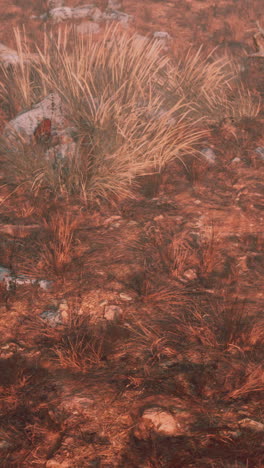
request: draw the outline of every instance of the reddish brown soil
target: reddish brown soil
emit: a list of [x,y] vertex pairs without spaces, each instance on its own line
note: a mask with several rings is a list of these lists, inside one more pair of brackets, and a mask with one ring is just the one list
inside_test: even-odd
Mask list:
[[[212,128],[203,146],[212,146],[217,156],[217,164],[209,165],[188,155],[184,164],[176,161],[160,175],[146,177],[138,181],[135,200],[89,209],[76,200],[34,199],[33,195],[6,185],[2,173],[0,233],[0,264],[13,270],[53,280],[54,284],[50,293],[33,286],[23,286],[7,291],[1,284],[0,328],[0,467],[109,467],[131,468],[142,467],[182,468],[237,467],[260,468],[264,466],[263,433],[240,428],[239,421],[245,418],[264,423],[263,391],[264,297],[263,287],[264,265],[264,163],[253,150],[264,145],[263,122],[263,106],[258,117],[234,123],[231,130],[224,125]],[[167,31],[172,37],[172,52],[201,44],[209,51],[216,47],[239,59],[244,67],[243,80],[252,92],[263,97],[264,59],[247,57],[256,51],[253,36],[257,30],[256,20],[264,27],[263,0],[201,0],[141,1],[124,0],[124,11],[136,17],[131,29],[145,35],[157,31]],[[14,48],[13,27],[23,25],[32,42],[42,44],[44,24],[29,17],[45,12],[45,2],[41,0],[0,0],[0,42]],[[152,405],[172,408],[179,405],[191,412],[190,429],[178,437],[162,437],[155,434],[145,439],[136,438],[134,429],[144,409]],[[78,222],[66,268],[56,269],[49,254],[53,239],[46,225],[52,216],[59,220],[67,211]],[[39,313],[63,299],[68,300],[70,323],[53,329],[40,320]],[[121,307],[122,312],[116,324],[108,323],[102,319],[105,302]],[[76,355],[68,362],[65,356],[75,345]],[[55,359],[55,351],[59,349],[67,350],[60,359]],[[1,129],[9,117],[0,112]],[[127,303],[119,293],[127,293],[133,299]],[[67,7],[86,3],[68,0]],[[107,2],[98,0],[95,5],[103,9]]]

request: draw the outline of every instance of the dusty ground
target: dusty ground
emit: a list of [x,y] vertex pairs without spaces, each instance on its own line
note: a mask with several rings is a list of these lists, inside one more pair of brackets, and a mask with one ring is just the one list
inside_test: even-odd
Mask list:
[[[0,264],[7,268],[53,281],[52,289],[46,291],[34,285],[19,285],[8,290],[1,284],[0,325],[0,458],[2,467],[131,467],[260,468],[264,466],[263,349],[264,330],[263,313],[264,236],[263,227],[264,162],[254,149],[264,147],[263,106],[257,118],[212,127],[201,147],[213,147],[217,158],[213,165],[187,156],[184,164],[175,161],[159,176],[146,177],[140,180],[135,200],[90,209],[75,200],[34,199],[33,195],[7,185],[2,171]],[[208,52],[216,46],[236,58],[243,69],[242,78],[252,93],[263,98],[264,59],[247,57],[256,52],[253,36],[257,31],[256,20],[264,27],[262,0],[218,0],[140,1],[124,0],[122,9],[136,18],[130,28],[143,35],[157,31],[166,31],[173,37],[168,54],[189,46],[203,44]],[[43,41],[44,22],[29,17],[45,12],[45,2],[41,0],[0,0],[0,42],[14,48],[12,27],[24,25],[33,42]],[[61,268],[54,260],[51,220],[65,219],[67,212],[74,227],[67,262]],[[144,409],[158,406],[173,414],[179,429],[171,436],[150,429],[141,421]],[[40,318],[42,311],[59,308],[64,314],[64,322],[53,327]],[[9,118],[2,109],[1,129]],[[96,5],[103,10],[107,2],[97,0]],[[68,0],[67,5],[74,6],[86,3]],[[107,315],[113,313],[115,320],[107,320]]]

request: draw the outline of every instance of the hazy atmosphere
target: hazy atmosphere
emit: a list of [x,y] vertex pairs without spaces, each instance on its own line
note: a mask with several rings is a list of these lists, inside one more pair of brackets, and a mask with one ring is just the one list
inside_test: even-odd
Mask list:
[[264,269],[264,29],[263,0],[95,0],[93,5],[81,0],[0,0],[0,468],[264,468],[264,293],[263,289]]

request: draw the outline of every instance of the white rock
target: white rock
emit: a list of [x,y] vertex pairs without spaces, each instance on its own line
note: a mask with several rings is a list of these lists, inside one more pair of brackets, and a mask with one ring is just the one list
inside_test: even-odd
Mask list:
[[76,29],[78,33],[83,34],[95,34],[99,33],[100,29],[100,27],[97,23],[89,21],[79,24]]
[[122,9],[122,1],[120,0],[108,0],[108,4],[107,7],[108,9],[117,10]]
[[49,10],[52,9],[54,9],[59,7],[63,7],[64,5],[64,0],[48,0],[47,2],[47,6]]
[[119,295],[121,299],[127,302],[129,302],[133,300],[133,296],[132,298],[129,294],[123,292],[122,291]]
[[66,7],[53,8],[49,12],[49,16],[51,20],[55,23],[62,22],[71,19],[76,19],[89,18],[95,21],[100,19],[102,16],[101,10],[93,5],[85,5],[74,8]]
[[96,18],[98,20],[102,15],[101,11],[96,7],[93,5],[84,5],[72,9],[72,15],[73,19],[90,18],[94,20],[95,22]]
[[115,321],[119,319],[122,314],[122,310],[121,307],[114,305],[108,305],[110,306],[106,306],[104,310],[104,318],[109,321]]
[[216,160],[216,156],[214,152],[211,148],[205,148],[201,150],[201,152],[205,158],[208,163],[213,164],[214,164]]
[[63,126],[62,125],[64,121],[63,113],[62,104],[60,96],[56,93],[52,93],[47,96],[40,102],[34,105],[31,110],[24,111],[20,113],[5,126],[3,134],[4,138],[11,139],[12,141],[17,138],[17,134],[20,134],[24,136],[32,136],[35,130],[41,121],[45,119],[50,119],[53,125]]
[[49,11],[49,16],[54,23],[58,23],[63,21],[71,19],[73,15],[72,16],[72,11],[73,9],[69,7],[57,7],[59,8],[54,8]]
[[102,18],[106,21],[110,21],[115,20],[127,25],[133,21],[133,16],[127,14],[119,11],[117,10],[107,10],[107,11],[103,13]]
[[168,41],[169,39],[170,41],[171,37],[168,32],[161,31],[157,31],[156,33],[155,31],[153,35],[154,39],[160,39],[164,40],[164,39]]
[[12,448],[12,444],[6,440],[2,439],[1,441],[0,439],[0,450],[10,450]]
[[236,157],[231,160],[232,165],[234,162],[234,164],[239,163],[241,162],[241,158],[237,157]]
[[264,432],[264,424],[250,419],[249,418],[245,418],[245,419],[239,421],[239,424],[240,428],[248,429],[251,430],[255,432]]
[[47,461],[45,467],[48,468],[71,468],[72,464],[70,461],[60,461],[55,459],[51,459]]
[[13,285],[25,285],[30,284],[34,285],[36,284],[40,287],[45,290],[47,290],[51,287],[52,283],[51,281],[43,280],[38,280],[38,279],[23,275],[16,275],[18,276],[13,275],[9,269],[4,267],[0,266],[0,282],[4,282],[8,291],[12,286]]
[[146,420],[150,422],[152,427],[155,432],[168,436],[174,436],[177,432],[177,427],[176,422],[174,418],[170,413],[159,407],[154,407],[145,410],[142,416],[142,421]]
[[[8,67],[10,65],[17,65],[21,62],[21,58],[16,51],[8,47],[1,43],[0,44],[0,63],[2,63],[4,67]],[[25,63],[29,63],[37,60],[39,55],[35,54],[24,54],[23,57],[23,62]]]
[[264,160],[264,147],[258,147],[255,149],[255,153],[257,153],[258,157],[259,155],[261,159]]
[[50,148],[45,152],[45,156],[47,160],[54,159],[55,163],[57,163],[60,161],[67,159],[69,160],[73,158],[76,153],[77,145],[75,142],[70,143],[60,144]]
[[196,273],[195,269],[190,268],[185,271],[183,275],[185,279],[189,281],[193,281],[193,280],[197,279],[197,271]]
[[3,280],[4,282],[9,281],[9,278],[11,278],[11,271],[7,268],[0,266],[0,279],[1,283]]

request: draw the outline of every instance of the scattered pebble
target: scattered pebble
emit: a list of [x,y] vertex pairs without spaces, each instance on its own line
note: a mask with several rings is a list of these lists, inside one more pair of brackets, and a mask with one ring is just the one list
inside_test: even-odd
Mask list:
[[246,418],[241,420],[240,419],[239,424],[240,428],[247,429],[251,430],[255,432],[264,432],[264,424],[250,419],[248,418]]
[[168,32],[161,31],[157,31],[156,33],[155,31],[153,35],[154,39],[163,39],[170,40],[171,38],[171,37]]
[[16,275],[12,274],[11,270],[8,269],[4,267],[0,266],[0,282],[4,282],[6,286],[7,290],[9,290],[13,287],[19,285],[37,285],[42,289],[46,290],[50,289],[52,285],[52,281],[44,280],[40,280],[24,275]]
[[134,435],[139,439],[145,439],[151,437],[152,430],[162,436],[175,436],[184,435],[189,429],[190,422],[191,416],[189,412],[183,411],[178,411],[175,415],[165,409],[157,406],[156,407],[149,408],[144,411],[140,420],[135,430]]
[[47,5],[48,9],[58,8],[59,7],[63,7],[64,5],[64,0],[47,0]]
[[120,0],[108,0],[107,8],[109,9],[116,10],[122,9],[122,1]]
[[237,163],[241,162],[241,158],[237,157],[236,157],[231,160],[232,165],[233,163]]
[[197,279],[197,272],[193,269],[187,269],[183,274],[183,278],[189,281],[193,281]]
[[63,322],[61,314],[59,310],[55,308],[52,308],[44,311],[40,314],[40,318],[49,324],[53,328],[57,326],[57,325],[61,325]]
[[[4,67],[8,67],[10,65],[17,65],[21,62],[21,58],[16,51],[8,47],[1,43],[0,44],[0,62]],[[23,59],[24,63],[28,63],[37,60],[38,56],[37,54],[24,54]]]
[[208,147],[201,150],[201,152],[205,158],[208,163],[213,164],[216,162],[216,155],[212,149]]
[[104,318],[108,321],[114,321],[118,320],[121,316],[122,315],[122,311],[121,307],[114,305],[109,305],[105,307],[104,312]]
[[255,153],[259,156],[260,156],[261,159],[264,160],[264,147],[258,147],[255,149]]
[[83,34],[96,34],[100,32],[100,27],[98,23],[87,21],[88,22],[84,22],[78,25],[76,29],[78,33]]
[[122,300],[129,302],[133,300],[133,296],[132,298],[129,294],[123,292],[122,291],[119,295]]

